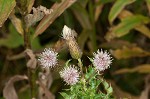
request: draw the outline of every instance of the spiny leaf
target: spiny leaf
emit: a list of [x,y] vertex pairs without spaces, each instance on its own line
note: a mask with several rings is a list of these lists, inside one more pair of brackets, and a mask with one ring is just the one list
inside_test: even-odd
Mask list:
[[132,16],[122,19],[121,23],[120,23],[116,26],[112,27],[108,33],[107,33],[105,38],[109,41],[114,38],[116,37],[120,37],[125,35],[129,33],[130,30],[142,24],[146,24],[150,22],[150,19],[147,17],[140,15],[135,15],[133,16]]
[[129,47],[124,47],[121,49],[119,49],[112,51],[112,55],[116,58],[119,59],[125,59],[133,57],[139,57],[150,56],[150,52],[145,51],[142,49],[138,47],[133,47],[127,48]]
[[124,9],[125,6],[134,2],[135,1],[137,0],[117,0],[111,9],[111,10],[108,17],[110,24],[112,24],[114,20],[118,15],[121,11],[123,9]]
[[7,19],[9,15],[12,11],[14,8],[16,4],[15,0],[0,0],[0,28]]
[[128,68],[122,69],[115,71],[114,75],[115,74],[119,74],[130,73],[136,72],[141,73],[150,73],[150,64],[144,64],[137,66],[134,68]]

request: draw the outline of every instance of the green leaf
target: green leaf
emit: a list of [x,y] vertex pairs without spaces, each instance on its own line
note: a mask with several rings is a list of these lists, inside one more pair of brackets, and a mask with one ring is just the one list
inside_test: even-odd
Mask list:
[[129,33],[130,30],[142,24],[146,24],[150,22],[150,19],[147,17],[140,15],[133,15],[135,16],[131,16],[123,19],[121,23],[120,23],[116,26],[112,27],[108,33],[106,34],[106,38],[108,41],[116,37],[121,37]]
[[112,24],[114,20],[118,15],[121,11],[123,9],[124,9],[125,6],[134,2],[135,1],[137,0],[117,0],[111,9],[108,17],[110,24]]
[[69,62],[72,60],[70,58],[65,64],[65,66],[69,66]]
[[0,41],[0,46],[4,46],[10,48],[16,48],[20,46],[21,45],[23,45],[23,37],[20,35],[19,34],[16,30],[14,26],[11,24],[9,26],[9,30],[10,32],[7,37],[8,38],[1,38]]
[[32,34],[30,38],[31,38],[31,45],[33,50],[37,50],[43,47],[41,45],[40,42],[39,37],[32,39],[33,37],[34,32],[35,34],[35,30],[32,28],[30,28],[30,33]]
[[12,11],[14,8],[16,4],[15,0],[0,0],[0,28],[7,19],[9,15]]
[[70,96],[64,92],[59,93],[66,99],[70,99]]
[[41,46],[39,38],[38,37],[36,38],[32,40],[31,39],[31,43],[33,50],[36,50],[42,48],[42,46]]

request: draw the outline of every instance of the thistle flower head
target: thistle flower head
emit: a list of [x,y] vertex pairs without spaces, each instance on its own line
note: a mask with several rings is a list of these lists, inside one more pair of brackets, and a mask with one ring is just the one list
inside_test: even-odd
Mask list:
[[73,30],[72,30],[68,27],[65,25],[63,29],[63,31],[62,35],[63,39],[65,39],[67,44],[69,48],[70,53],[72,57],[72,58],[77,59],[81,58],[82,56],[82,51],[81,51],[77,42],[75,38],[76,36],[77,38],[77,33]]
[[41,53],[38,60],[43,67],[45,68],[50,67],[51,68],[55,66],[56,64],[57,66],[57,59],[58,53],[53,50],[50,48],[46,48],[45,47],[44,52]]
[[72,39],[77,36],[76,32],[75,31],[70,29],[70,28],[65,25],[64,24],[63,32],[62,30],[62,35],[63,39],[68,40]]
[[93,53],[94,56],[93,61],[93,65],[94,65],[96,70],[100,71],[104,71],[104,70],[109,68],[111,63],[112,63],[112,57],[110,55],[107,51],[101,51],[103,50],[99,51],[98,49],[97,53]]
[[79,73],[77,69],[73,66],[68,66],[70,67],[66,67],[61,71],[60,72],[61,79],[62,77],[64,81],[69,85],[73,85],[77,83],[79,79]]

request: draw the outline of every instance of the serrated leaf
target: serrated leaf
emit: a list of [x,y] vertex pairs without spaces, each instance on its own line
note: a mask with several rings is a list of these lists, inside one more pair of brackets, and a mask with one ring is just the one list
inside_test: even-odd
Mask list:
[[122,23],[120,23],[116,26],[112,27],[109,32],[108,31],[105,37],[108,41],[109,41],[114,38],[116,37],[120,37],[125,35],[129,33],[130,30],[142,24],[146,24],[150,22],[150,18],[140,15],[136,15],[132,16],[125,18],[120,22]]
[[49,25],[51,25],[54,20],[58,17],[69,7],[75,2],[77,1],[75,0],[70,0],[72,1],[68,0],[62,0],[62,2],[60,3],[55,3],[52,7],[51,9],[54,11],[50,14],[44,17],[37,27],[35,31],[34,37],[35,37],[41,34],[47,29]]
[[141,64],[143,65],[139,65],[134,68],[126,68],[115,71],[114,74],[118,74],[131,73],[135,72],[142,73],[150,73],[150,64]]
[[0,0],[0,28],[7,19],[9,15],[12,11],[14,8],[16,4],[15,0]]
[[112,54],[115,58],[120,59],[125,59],[135,57],[141,57],[150,56],[150,52],[145,51],[142,49],[138,47],[124,47],[121,49],[119,49],[112,51]]
[[114,20],[118,15],[121,11],[123,9],[124,9],[125,6],[130,4],[134,2],[135,1],[137,0],[117,0],[111,9],[109,13],[108,19],[109,19],[110,24],[112,24]]

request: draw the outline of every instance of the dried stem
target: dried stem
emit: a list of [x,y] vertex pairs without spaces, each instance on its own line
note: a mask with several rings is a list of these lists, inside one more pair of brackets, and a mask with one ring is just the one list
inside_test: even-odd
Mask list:
[[[31,97],[34,98],[36,97],[36,80],[35,69],[33,69],[29,67],[28,68],[28,76],[31,90]],[[30,36],[29,28],[24,25],[24,44],[25,49],[31,49],[31,45]],[[26,53],[26,61],[28,62],[30,58],[29,57]],[[25,25],[25,22],[24,17],[26,16],[23,16],[23,22]]]

